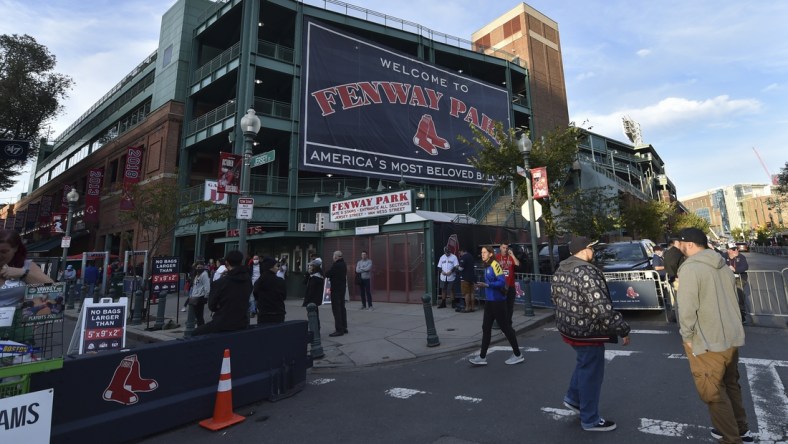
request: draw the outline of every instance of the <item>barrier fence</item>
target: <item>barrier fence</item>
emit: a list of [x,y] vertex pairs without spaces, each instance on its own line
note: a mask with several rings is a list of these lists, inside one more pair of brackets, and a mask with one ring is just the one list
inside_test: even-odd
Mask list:
[[737,282],[744,290],[747,303],[747,311],[752,316],[771,317],[784,318],[788,317],[788,268],[785,268],[780,271],[772,270],[754,270],[748,271],[746,279],[738,278]]

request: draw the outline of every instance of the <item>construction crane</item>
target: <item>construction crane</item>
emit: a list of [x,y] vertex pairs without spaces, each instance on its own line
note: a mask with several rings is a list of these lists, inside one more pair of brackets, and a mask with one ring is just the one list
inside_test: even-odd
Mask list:
[[775,184],[773,178],[768,169],[765,163],[761,157],[759,153],[755,147],[752,147],[753,150],[760,163],[767,175],[768,179],[768,183],[773,185]]

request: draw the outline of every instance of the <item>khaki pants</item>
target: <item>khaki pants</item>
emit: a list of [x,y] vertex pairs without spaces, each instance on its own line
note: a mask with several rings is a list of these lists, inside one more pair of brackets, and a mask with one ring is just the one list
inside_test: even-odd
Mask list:
[[684,346],[689,362],[690,368],[700,399],[707,404],[712,424],[723,436],[722,443],[741,443],[740,434],[749,430],[745,411],[742,405],[741,389],[738,382],[739,377],[738,364],[738,349],[733,347],[723,352],[708,352],[695,356],[685,343]]
[[474,284],[470,282],[466,281],[461,281],[461,291],[464,297],[465,301],[465,309],[469,311],[474,309],[475,302],[473,293],[474,291]]

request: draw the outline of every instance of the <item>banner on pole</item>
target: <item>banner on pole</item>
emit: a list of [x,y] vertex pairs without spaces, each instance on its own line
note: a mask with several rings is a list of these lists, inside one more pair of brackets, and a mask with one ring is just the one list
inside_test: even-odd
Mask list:
[[540,167],[536,168],[532,168],[531,170],[533,193],[533,199],[539,199],[549,197],[549,193],[547,175],[546,167]]
[[140,182],[142,175],[143,147],[129,147],[127,155],[123,179],[123,187],[122,198],[120,204],[120,210],[123,211],[133,210],[135,207],[131,194],[131,190],[134,185]]
[[85,205],[84,221],[87,222],[95,223],[99,221],[100,200],[100,195],[103,184],[103,178],[104,172],[103,168],[93,168],[89,172],[86,190]]
[[242,163],[242,156],[224,152],[220,152],[220,160],[219,175],[217,183],[217,190],[219,193],[240,194],[240,175]]

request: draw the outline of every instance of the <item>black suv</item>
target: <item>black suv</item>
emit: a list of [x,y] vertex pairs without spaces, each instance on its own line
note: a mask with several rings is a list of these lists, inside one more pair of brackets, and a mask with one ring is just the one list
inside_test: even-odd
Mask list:
[[596,264],[605,272],[637,271],[653,269],[651,260],[653,256],[653,249],[654,243],[648,239],[617,242],[601,244],[595,247],[594,259]]

